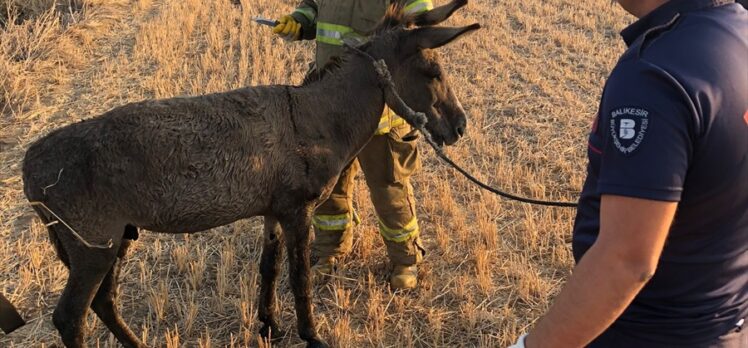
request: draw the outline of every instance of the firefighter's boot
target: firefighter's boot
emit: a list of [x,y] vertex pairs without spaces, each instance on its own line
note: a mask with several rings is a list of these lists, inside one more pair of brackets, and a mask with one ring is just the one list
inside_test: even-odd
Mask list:
[[402,289],[413,289],[417,287],[417,266],[415,265],[408,266],[402,265],[396,265],[393,269],[392,275],[390,277],[390,285],[393,290]]
[[425,253],[418,236],[416,236],[402,242],[385,241],[392,268],[392,272],[390,278],[390,282],[391,288],[395,290],[400,289],[414,289],[417,285],[417,264],[420,263]]
[[317,260],[317,261],[311,268],[311,275],[313,283],[320,283],[325,281],[335,271],[337,264],[337,259],[334,257],[325,257]]
[[352,247],[352,227],[342,231],[338,230],[323,230],[317,227],[315,230],[315,240],[312,246],[313,254],[317,257],[317,261],[311,268],[311,275],[313,283],[322,283],[328,280],[330,275],[333,275],[340,263],[340,259],[345,255],[349,253]]

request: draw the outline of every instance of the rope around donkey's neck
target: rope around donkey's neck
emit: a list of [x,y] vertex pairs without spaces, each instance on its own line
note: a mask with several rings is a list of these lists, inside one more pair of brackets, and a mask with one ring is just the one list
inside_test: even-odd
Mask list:
[[438,157],[439,157],[459,172],[469,180],[485,190],[506,198],[526,203],[546,206],[569,207],[576,207],[578,203],[572,202],[548,201],[523,197],[500,190],[484,183],[473,176],[464,169],[458,165],[445,154],[443,148],[435,143],[430,133],[424,128],[427,121],[425,114],[421,112],[416,112],[409,107],[396,92],[394,84],[386,64],[383,59],[377,60],[369,54],[345,42],[344,46],[352,50],[358,54],[370,60],[373,64],[380,81],[381,87],[383,90],[386,104],[397,114],[403,118],[412,126],[422,133],[426,141],[434,150]]

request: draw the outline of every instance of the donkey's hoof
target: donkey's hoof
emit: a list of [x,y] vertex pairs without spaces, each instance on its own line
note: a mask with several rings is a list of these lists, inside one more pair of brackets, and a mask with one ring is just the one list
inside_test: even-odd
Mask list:
[[320,339],[316,338],[317,339],[312,339],[308,341],[307,348],[329,348],[329,346],[327,343]]
[[285,332],[279,328],[277,324],[273,323],[274,324],[264,324],[259,332],[261,337],[264,339],[270,338],[271,341],[275,341],[280,339],[286,336]]

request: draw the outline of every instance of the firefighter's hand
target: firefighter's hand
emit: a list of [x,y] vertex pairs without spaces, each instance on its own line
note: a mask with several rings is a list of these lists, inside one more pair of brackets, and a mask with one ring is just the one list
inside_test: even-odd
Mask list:
[[281,36],[285,39],[291,41],[299,40],[301,33],[301,24],[296,21],[293,17],[289,15],[285,15],[277,21],[280,23],[273,28],[273,33],[277,34]]

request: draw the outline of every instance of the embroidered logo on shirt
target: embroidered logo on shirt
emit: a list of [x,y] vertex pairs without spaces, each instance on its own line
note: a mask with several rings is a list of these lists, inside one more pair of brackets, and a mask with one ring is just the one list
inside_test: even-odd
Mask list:
[[649,123],[648,114],[650,113],[645,109],[633,107],[623,107],[611,111],[610,131],[614,146],[624,155],[629,155],[637,149],[643,140],[646,134]]

